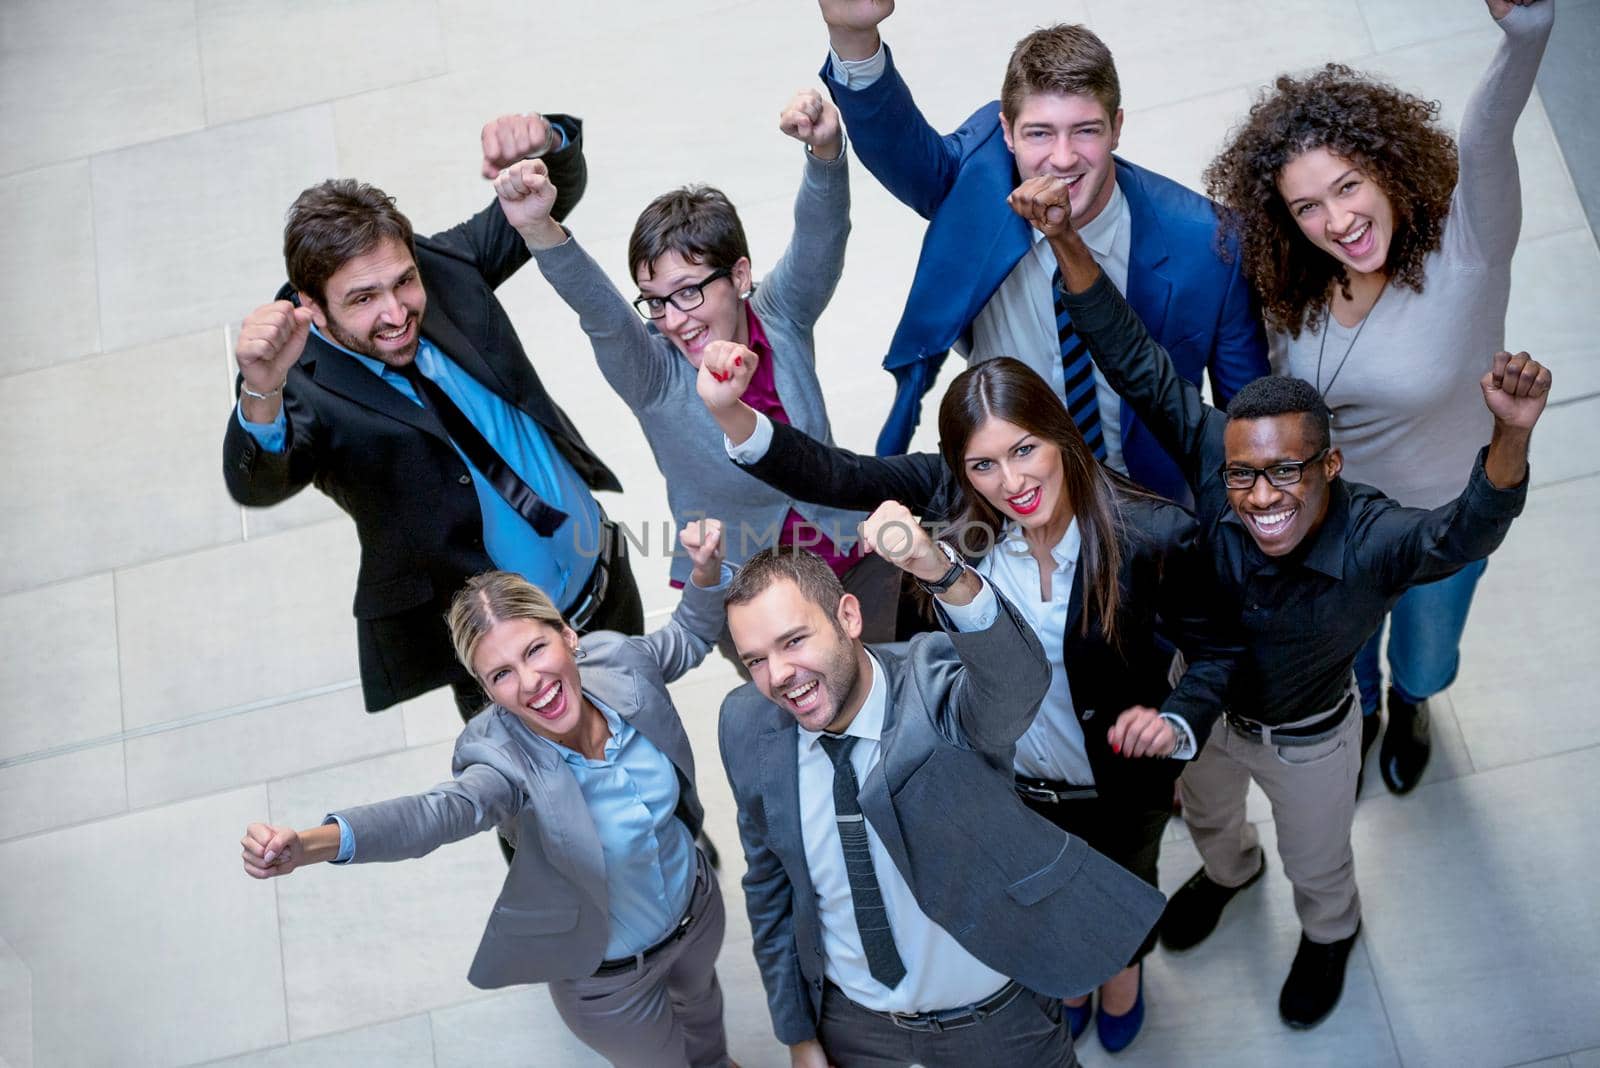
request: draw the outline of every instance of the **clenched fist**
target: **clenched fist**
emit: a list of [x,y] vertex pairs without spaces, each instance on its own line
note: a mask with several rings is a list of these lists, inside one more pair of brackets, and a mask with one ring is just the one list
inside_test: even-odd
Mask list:
[[950,562],[934,544],[927,531],[919,524],[906,506],[896,501],[885,501],[861,524],[860,533],[865,551],[877,553],[901,569],[924,581],[935,582],[950,570]]
[[543,160],[521,160],[500,171],[492,183],[504,216],[532,248],[546,248],[561,244],[567,235],[551,216],[558,194]]
[[310,309],[296,306],[287,300],[278,300],[255,309],[244,319],[235,348],[235,357],[246,388],[255,393],[268,395],[267,401],[243,396],[240,403],[252,406],[245,411],[246,418],[256,422],[270,422],[276,415],[281,399],[277,394],[283,386],[290,368],[304,351],[312,321]]
[[482,176],[492,180],[505,168],[518,161],[541,155],[555,147],[559,138],[548,121],[538,113],[500,115],[484,125],[481,135],[483,153]]
[[1530,431],[1543,412],[1552,383],[1551,372],[1524,352],[1513,354],[1502,351],[1495,354],[1491,369],[1479,380],[1486,404],[1498,423],[1508,428]]
[[1067,179],[1049,175],[1039,175],[1022,183],[1008,196],[1008,202],[1014,212],[1048,238],[1063,236],[1072,232],[1070,192],[1072,188]]
[[723,526],[720,520],[713,518],[706,518],[689,522],[679,531],[678,540],[692,562],[691,582],[702,588],[710,588],[719,585],[721,580],[721,565],[724,557]]
[[813,89],[804,89],[797,92],[780,114],[779,127],[782,132],[808,145],[813,156],[826,161],[836,160],[843,148],[842,126],[837,108]]

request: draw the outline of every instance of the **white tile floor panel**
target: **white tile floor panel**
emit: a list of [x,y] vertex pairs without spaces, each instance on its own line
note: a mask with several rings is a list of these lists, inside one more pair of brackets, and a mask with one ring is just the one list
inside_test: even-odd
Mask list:
[[[324,868],[263,885],[240,872],[237,839],[250,819],[312,824],[331,808],[423,788],[445,776],[458,721],[447,692],[371,717],[361,710],[349,605],[358,550],[348,519],[312,490],[279,509],[246,512],[229,502],[220,479],[220,442],[231,401],[230,330],[280,283],[282,213],[299,189],[328,175],[358,175],[390,190],[424,233],[453,224],[489,197],[478,171],[478,128],[496,113],[546,108],[584,117],[591,183],[570,225],[620,285],[627,230],[645,200],[683,181],[719,184],[742,206],[758,276],[785,246],[800,154],[774,127],[788,94],[815,83],[826,34],[811,0],[557,5],[488,0],[8,2],[0,5],[0,209],[9,241],[0,276],[0,648],[0,1065],[593,1066],[602,1063],[564,1031],[543,988],[477,992],[464,977],[504,868],[487,836],[400,866]],[[1600,1066],[1600,855],[1594,599],[1600,491],[1600,256],[1544,102],[1536,93],[1516,133],[1524,211],[1506,339],[1553,365],[1556,401],[1536,438],[1529,506],[1483,579],[1456,685],[1436,703],[1434,764],[1413,796],[1391,798],[1371,769],[1354,834],[1366,919],[1340,1007],[1310,1034],[1282,1028],[1274,1004],[1299,932],[1280,867],[1237,901],[1203,947],[1149,958],[1149,1020],[1136,1045],[1113,1059],[1086,1037],[1085,1065]],[[1439,99],[1452,126],[1497,39],[1481,0],[1018,0],[904,3],[883,30],[930,121],[948,130],[996,94],[1010,43],[1037,24],[1086,20],[1116,52],[1127,109],[1121,152],[1191,185],[1261,85],[1276,72],[1343,59]],[[870,450],[893,392],[879,364],[903,301],[924,225],[852,161],[854,228],[843,282],[817,329],[820,372],[838,441]],[[542,377],[628,487],[604,503],[616,518],[659,526],[666,498],[641,432],[599,375],[575,318],[531,269],[501,292]],[[715,748],[716,709],[735,676],[716,656],[673,688],[695,748],[730,921],[720,965],[733,1055],[747,1068],[789,1063],[771,1034],[743,907],[734,814]],[[634,567],[653,619],[672,606],[664,558],[653,552]],[[1198,862],[1177,824],[1167,835],[1161,885],[1172,891]],[[1600,17],[1594,0],[1556,0],[1565,19]],[[1273,842],[1269,807],[1253,794],[1248,814]]]

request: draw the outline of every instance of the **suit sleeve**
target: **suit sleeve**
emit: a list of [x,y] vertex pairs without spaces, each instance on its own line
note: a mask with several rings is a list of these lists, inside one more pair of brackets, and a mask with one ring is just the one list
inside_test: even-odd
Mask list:
[[794,929],[794,889],[778,857],[766,846],[764,829],[765,815],[756,816],[762,802],[759,793],[750,793],[750,784],[741,782],[729,752],[736,746],[749,745],[750,737],[734,738],[738,728],[731,725],[740,712],[724,701],[719,722],[719,746],[736,801],[738,830],[748,869],[741,881],[752,933],[752,948],[766,993],[775,1035],[780,1042],[790,1045],[817,1038],[816,1024],[800,965]]
[[971,123],[950,136],[941,136],[923,116],[894,65],[891,52],[885,44],[886,68],[882,76],[865,88],[851,90],[833,78],[831,56],[820,73],[847,126],[858,158],[890,193],[925,218],[931,218],[955,183],[967,138],[972,137]]
[[519,813],[521,794],[502,773],[487,764],[464,762],[458,747],[454,779],[422,793],[335,812],[351,829],[355,842],[354,863],[396,861],[424,856],[440,846],[492,828]]
[[[300,372],[292,367],[284,385],[282,412],[285,418],[286,447],[276,452],[267,449],[240,424],[237,404],[229,412],[223,447],[223,477],[230,496],[239,504],[252,507],[272,506],[288,499],[311,483],[317,472],[318,425],[312,409],[298,400],[296,385]],[[236,396],[243,377],[236,377]]]
[[896,500],[926,518],[931,505],[947,494],[946,485],[951,477],[941,457],[929,452],[882,457],[865,455],[819,441],[792,426],[772,421],[772,443],[760,460],[738,466],[795,500],[849,510],[871,512],[886,500]]
[[1224,409],[1235,394],[1248,383],[1271,373],[1266,335],[1251,288],[1245,278],[1235,248],[1229,268],[1227,289],[1223,300],[1208,369],[1214,399],[1218,407]]
[[691,579],[685,583],[679,603],[665,625],[645,635],[629,638],[629,642],[642,647],[658,666],[666,682],[673,682],[700,664],[721,634],[724,618],[724,603],[734,570],[724,563],[720,582],[716,587],[700,588]]
[[801,183],[793,208],[794,226],[788,247],[762,281],[754,299],[759,315],[766,305],[786,319],[806,329],[814,325],[833,296],[844,267],[846,247],[850,228],[850,194],[847,146],[842,146],[839,157],[828,162],[806,153]]
[[[470,219],[432,236],[431,240],[444,251],[471,263],[491,288],[496,288],[529,260],[530,254],[523,239],[511,225],[495,199]],[[551,114],[545,117],[554,125],[559,125],[568,138],[566,147],[543,157],[551,179],[558,189],[551,216],[558,221],[563,221],[581,198],[586,186],[587,173],[582,144],[582,125],[580,120],[564,115]]]
[[1201,486],[1222,463],[1225,416],[1204,403],[1199,388],[1181,376],[1169,354],[1152,336],[1103,271],[1092,286],[1080,294],[1065,293],[1065,301],[1074,326],[1086,342],[1096,365],[1116,392],[1151,430],[1165,451],[1177,461],[1192,492],[1198,497]]
[[1050,685],[1051,667],[1033,628],[998,591],[991,591],[999,606],[994,621],[983,631],[957,631],[937,599],[938,615],[961,663],[945,706],[934,708],[936,718],[950,741],[988,753],[1008,754],[1033,721]]

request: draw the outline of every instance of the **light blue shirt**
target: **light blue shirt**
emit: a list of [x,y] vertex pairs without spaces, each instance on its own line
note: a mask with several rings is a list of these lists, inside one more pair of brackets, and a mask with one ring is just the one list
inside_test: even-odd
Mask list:
[[[600,510],[586,484],[536,421],[469,375],[426,338],[420,340],[415,362],[420,371],[444,390],[506,463],[545,501],[569,515],[552,537],[542,539],[462,453],[473,480],[483,518],[485,552],[498,568],[517,573],[546,592],[557,605],[569,609],[591,575],[600,546]],[[412,402],[424,407],[409,380],[377,359],[356,353],[337,344],[313,326],[319,338],[362,364]],[[272,424],[250,423],[239,410],[239,423],[268,452],[282,452],[286,446],[287,420],[283,405]]]

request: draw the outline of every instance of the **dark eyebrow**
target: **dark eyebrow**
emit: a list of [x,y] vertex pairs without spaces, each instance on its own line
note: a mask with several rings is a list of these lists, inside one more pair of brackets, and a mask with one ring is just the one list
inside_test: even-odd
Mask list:
[[[1014,451],[1023,444],[1030,438],[1034,436],[1031,432],[1027,432],[1008,447],[1007,452]],[[990,457],[969,454],[963,457],[963,463],[972,463],[977,461],[990,459]]]

